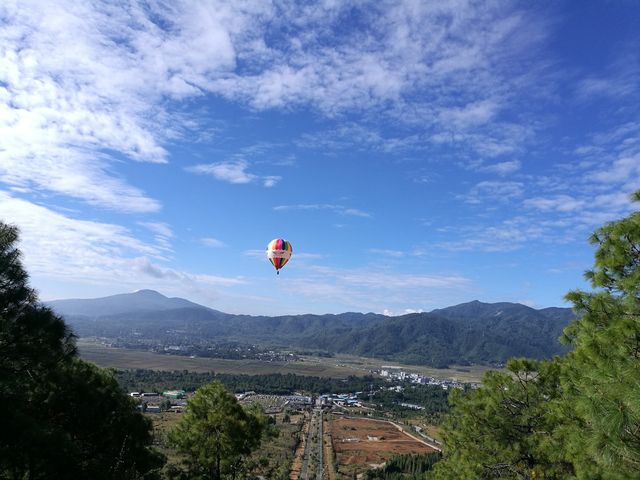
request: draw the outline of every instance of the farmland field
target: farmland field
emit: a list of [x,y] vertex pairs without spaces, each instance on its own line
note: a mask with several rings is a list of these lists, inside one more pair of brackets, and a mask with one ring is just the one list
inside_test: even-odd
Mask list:
[[343,416],[329,415],[327,425],[327,433],[330,437],[335,454],[338,478],[351,478],[354,471],[360,472],[379,465],[383,463],[393,455],[410,454],[422,454],[434,452],[435,450],[423,442],[403,432],[400,428],[389,422],[364,418],[352,418]]
[[404,365],[383,360],[344,355],[337,355],[331,358],[306,356],[297,362],[274,362],[255,360],[232,360],[213,358],[192,358],[184,356],[162,354],[150,352],[109,347],[90,339],[79,339],[78,344],[81,357],[102,367],[125,369],[145,369],[171,371],[176,370],[187,370],[195,372],[207,372],[256,375],[278,373],[337,378],[345,378],[351,375],[361,376],[368,375],[373,370],[378,370],[385,366],[400,368],[411,373],[417,373],[443,379],[455,379],[465,382],[479,382],[483,374],[490,368],[482,366],[454,367],[447,369],[437,369],[424,366]]
[[363,371],[346,366],[338,367],[330,363],[292,362],[272,362],[256,360],[232,360],[213,358],[192,358],[184,356],[160,354],[151,352],[108,347],[98,343],[85,340],[80,340],[78,344],[81,357],[102,367],[125,369],[145,369],[171,371],[176,370],[187,370],[195,372],[207,372],[254,375],[279,373],[284,374],[290,373],[300,375],[337,378],[345,378],[351,375],[365,375]]

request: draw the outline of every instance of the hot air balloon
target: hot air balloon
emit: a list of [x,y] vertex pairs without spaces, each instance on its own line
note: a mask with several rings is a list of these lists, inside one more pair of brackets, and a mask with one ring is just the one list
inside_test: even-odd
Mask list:
[[273,265],[279,276],[279,271],[290,259],[292,252],[292,248],[291,243],[283,239],[278,238],[269,242],[266,250],[268,259]]

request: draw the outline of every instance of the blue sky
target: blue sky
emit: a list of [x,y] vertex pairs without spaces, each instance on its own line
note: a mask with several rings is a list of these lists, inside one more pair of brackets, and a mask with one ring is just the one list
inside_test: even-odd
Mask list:
[[[633,211],[627,196],[640,186],[640,6],[634,1],[605,2],[343,1],[305,2],[232,1],[228,2],[55,2],[11,1],[0,4],[0,218],[21,227],[24,261],[43,299],[100,296],[148,288],[234,313],[268,314],[372,311],[394,315],[437,308],[472,300],[521,302],[537,307],[560,306],[567,290],[586,286],[581,274],[592,265],[593,250],[586,240],[595,227]],[[277,278],[263,250],[277,236],[293,244],[293,258]]]

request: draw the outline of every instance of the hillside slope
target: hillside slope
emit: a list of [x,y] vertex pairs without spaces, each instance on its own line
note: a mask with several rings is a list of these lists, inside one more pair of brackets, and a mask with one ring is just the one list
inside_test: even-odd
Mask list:
[[183,299],[166,297],[157,292],[143,290],[138,292],[97,299],[55,301],[48,304],[66,318],[79,336],[95,336],[118,339],[134,338],[137,343],[167,345],[202,345],[230,341],[278,347],[313,349],[336,353],[345,353],[441,367],[451,364],[499,364],[514,356],[545,358],[564,353],[567,349],[557,341],[563,329],[574,317],[572,310],[554,307],[538,310],[516,303],[485,303],[474,301],[425,313],[415,313],[393,318],[377,314],[348,313],[319,315],[255,316],[229,314],[208,308]]

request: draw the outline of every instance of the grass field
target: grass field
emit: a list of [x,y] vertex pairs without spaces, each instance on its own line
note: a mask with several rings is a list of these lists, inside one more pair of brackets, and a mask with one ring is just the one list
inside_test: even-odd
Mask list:
[[145,369],[171,371],[176,370],[187,370],[195,372],[207,372],[256,375],[278,373],[337,378],[345,378],[351,375],[363,376],[369,374],[371,370],[378,370],[383,366],[393,366],[400,367],[405,371],[445,379],[455,379],[465,382],[479,382],[488,367],[476,366],[442,369],[437,369],[423,366],[405,365],[381,360],[345,355],[337,355],[331,358],[305,356],[301,362],[271,362],[255,360],[231,360],[211,358],[191,358],[183,356],[161,354],[150,352],[112,348],[90,339],[79,339],[78,344],[81,357],[102,367],[125,369]]

